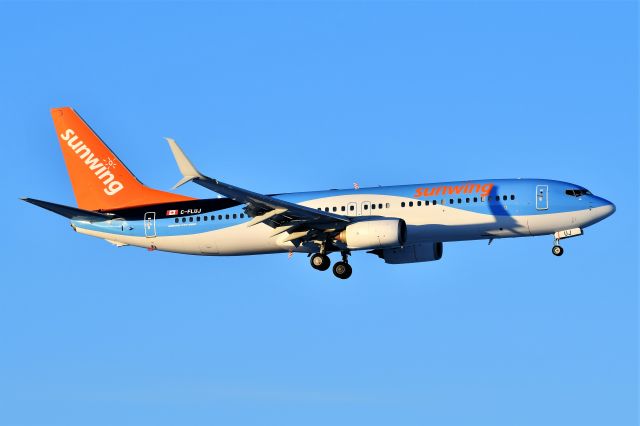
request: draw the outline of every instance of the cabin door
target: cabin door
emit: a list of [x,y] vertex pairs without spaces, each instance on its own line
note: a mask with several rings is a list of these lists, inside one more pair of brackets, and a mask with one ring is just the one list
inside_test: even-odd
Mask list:
[[147,212],[144,216],[144,224],[145,236],[149,238],[150,237],[154,237],[156,236],[155,213],[156,212]]
[[536,210],[544,210],[548,209],[548,185],[536,185]]

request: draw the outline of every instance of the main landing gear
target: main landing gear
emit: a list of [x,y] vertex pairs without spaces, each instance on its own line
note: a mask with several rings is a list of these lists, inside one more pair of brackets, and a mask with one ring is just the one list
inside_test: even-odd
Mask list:
[[323,271],[327,270],[330,266],[331,262],[329,258],[326,254],[318,253],[317,253],[313,255],[312,256],[310,260],[311,266],[315,269],[322,271]]
[[[342,251],[342,261],[336,262],[333,267],[333,273],[336,277],[341,279],[345,279],[349,278],[352,274],[352,267],[349,265],[347,257],[350,253],[347,251]],[[324,271],[328,269],[331,263],[329,257],[325,253],[321,252],[320,253],[316,253],[311,256],[310,263],[313,268],[317,270]]]
[[340,261],[335,264],[333,268],[333,272],[336,277],[341,279],[345,279],[349,278],[352,274],[352,267],[345,261]]

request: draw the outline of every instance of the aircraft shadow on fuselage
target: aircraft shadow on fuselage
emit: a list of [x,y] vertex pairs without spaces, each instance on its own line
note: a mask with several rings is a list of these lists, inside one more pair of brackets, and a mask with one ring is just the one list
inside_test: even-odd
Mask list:
[[[457,225],[446,225],[437,223],[422,225],[407,225],[408,236],[414,235],[419,239],[428,239],[433,235],[433,241],[450,241],[465,240],[475,233],[477,239],[490,239],[494,237],[505,237],[530,236],[528,230],[524,230],[520,224],[513,218],[511,213],[505,207],[505,203],[511,201],[509,197],[507,201],[502,200],[503,195],[510,197],[510,193],[501,193],[499,186],[494,186],[488,196],[486,201],[482,205],[487,205],[494,222],[485,222],[481,224]],[[513,203],[513,208],[518,212],[523,204],[515,204],[521,202],[516,198],[516,203]],[[501,196],[500,201],[496,201],[496,196]],[[509,230],[518,230],[510,234]],[[455,209],[455,204],[451,206]]]
[[[494,186],[491,191],[489,195],[488,205],[493,217],[494,217],[496,223],[498,223],[504,227],[508,227],[513,228],[517,225],[517,221],[513,218],[511,214],[505,207],[504,203],[500,201],[496,202],[495,197],[499,195],[500,197],[505,196],[510,197],[511,194],[506,193],[502,194],[499,190],[499,186]],[[518,209],[520,200],[518,198],[514,204],[514,208]],[[500,221],[498,221],[497,217],[500,217]],[[506,201],[510,201],[509,199]]]

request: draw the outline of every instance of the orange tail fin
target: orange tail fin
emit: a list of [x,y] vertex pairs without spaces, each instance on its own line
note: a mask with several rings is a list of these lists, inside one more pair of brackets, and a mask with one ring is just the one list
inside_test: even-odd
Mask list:
[[71,107],[51,109],[54,123],[78,207],[87,210],[112,210],[120,208],[189,200],[193,198],[157,190],[144,186],[115,155]]

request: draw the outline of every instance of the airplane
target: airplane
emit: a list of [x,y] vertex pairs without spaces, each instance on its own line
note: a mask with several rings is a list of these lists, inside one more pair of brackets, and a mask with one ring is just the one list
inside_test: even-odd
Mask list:
[[444,243],[472,240],[488,240],[490,245],[493,239],[553,235],[552,255],[562,256],[561,240],[582,235],[585,229],[615,213],[615,204],[575,184],[549,179],[489,179],[360,188],[291,193],[261,194],[208,177],[197,169],[174,140],[166,138],[182,177],[173,189],[191,181],[218,194],[217,198],[197,199],[144,186],[71,107],[51,109],[54,124],[77,203],[75,207],[29,198],[23,200],[68,218],[75,232],[104,239],[117,247],[132,246],[177,253],[212,256],[231,256],[297,252],[307,254],[314,269],[325,272],[331,265],[329,254],[338,252],[342,259],[333,265],[333,275],[345,280],[353,274],[348,258],[353,251],[364,251],[376,255],[389,265],[435,261],[442,259]]

